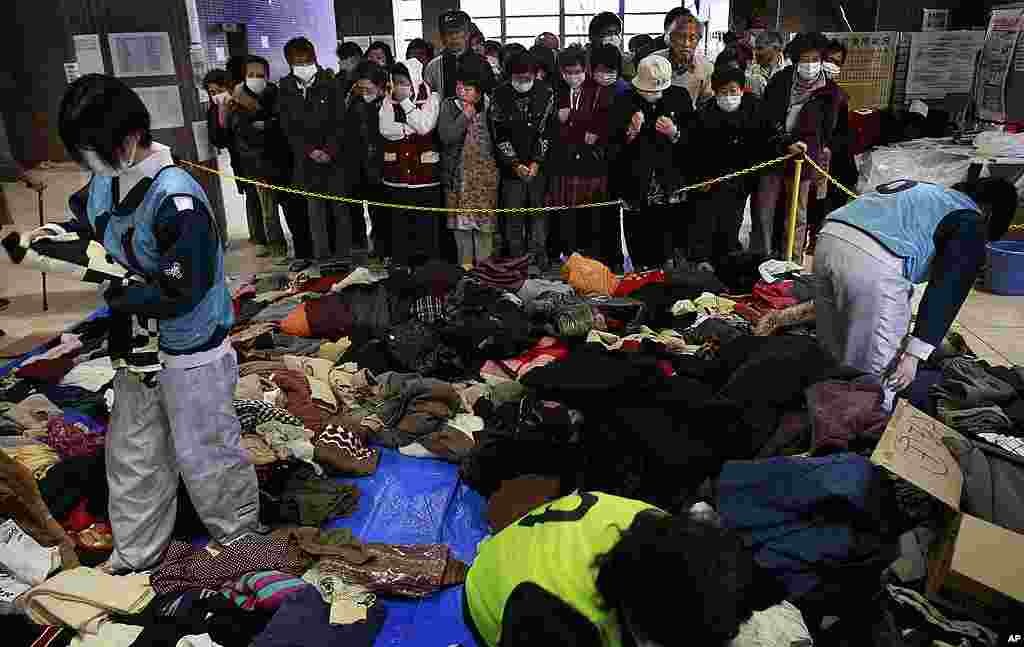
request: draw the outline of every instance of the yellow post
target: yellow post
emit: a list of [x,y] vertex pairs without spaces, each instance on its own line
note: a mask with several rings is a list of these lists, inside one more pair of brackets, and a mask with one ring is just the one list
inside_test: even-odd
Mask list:
[[802,155],[794,159],[795,165],[791,199],[790,204],[789,217],[787,223],[787,232],[786,261],[792,261],[794,252],[796,227],[799,209],[801,175],[804,159]]

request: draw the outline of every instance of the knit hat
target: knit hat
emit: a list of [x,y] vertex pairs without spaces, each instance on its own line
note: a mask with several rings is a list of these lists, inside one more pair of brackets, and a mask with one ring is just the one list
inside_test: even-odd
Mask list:
[[469,16],[466,12],[459,10],[451,10],[442,14],[439,19],[439,32],[443,33],[459,31],[467,31],[471,21]]
[[648,92],[660,92],[671,86],[672,74],[671,64],[665,57],[658,55],[650,55],[639,62],[636,76],[632,80],[634,87],[641,91]]

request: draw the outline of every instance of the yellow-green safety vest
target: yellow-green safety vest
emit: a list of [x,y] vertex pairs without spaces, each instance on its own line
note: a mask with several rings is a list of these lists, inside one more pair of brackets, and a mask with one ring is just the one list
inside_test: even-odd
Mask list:
[[564,497],[538,507],[484,543],[467,576],[466,593],[469,612],[481,637],[492,647],[499,644],[505,603],[518,584],[530,582],[554,595],[583,615],[599,629],[604,646],[619,647],[621,639],[616,613],[605,607],[596,587],[596,559],[614,546],[639,512],[656,508],[648,503],[601,493],[585,492]]

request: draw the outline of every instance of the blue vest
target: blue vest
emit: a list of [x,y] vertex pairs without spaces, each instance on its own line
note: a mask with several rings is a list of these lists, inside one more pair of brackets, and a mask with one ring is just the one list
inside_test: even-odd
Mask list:
[[927,282],[931,263],[936,253],[934,236],[940,222],[952,212],[967,210],[979,213],[979,209],[975,202],[964,194],[935,184],[905,180],[899,180],[879,186],[875,192],[865,194],[828,215],[827,219],[851,225],[871,236],[892,253],[904,259],[904,276],[914,284]]
[[[201,186],[185,170],[175,167],[167,167],[158,173],[138,207],[132,213],[111,215],[104,230],[102,243],[111,255],[127,267],[147,277],[158,276],[161,252],[158,248],[154,227],[157,214],[166,201],[176,196],[189,196],[201,205],[209,218],[213,211]],[[199,349],[209,342],[219,329],[229,329],[233,323],[234,314],[230,293],[226,285],[223,252],[218,252],[215,270],[216,274],[214,284],[196,308],[183,316],[159,321],[160,349],[168,353],[182,355]],[[93,231],[100,232],[96,222],[113,209],[112,177],[93,176],[90,184],[87,213]]]

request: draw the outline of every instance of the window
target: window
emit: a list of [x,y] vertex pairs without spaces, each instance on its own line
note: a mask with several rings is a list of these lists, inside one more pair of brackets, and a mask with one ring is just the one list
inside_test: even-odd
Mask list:
[[557,17],[559,13],[559,0],[505,0],[505,14],[508,16],[525,16],[548,15],[554,14],[557,23]]
[[396,60],[402,60],[411,40],[423,37],[422,6],[421,0],[394,0],[393,5],[393,11],[394,23],[396,27],[395,34],[396,51],[394,53]]

